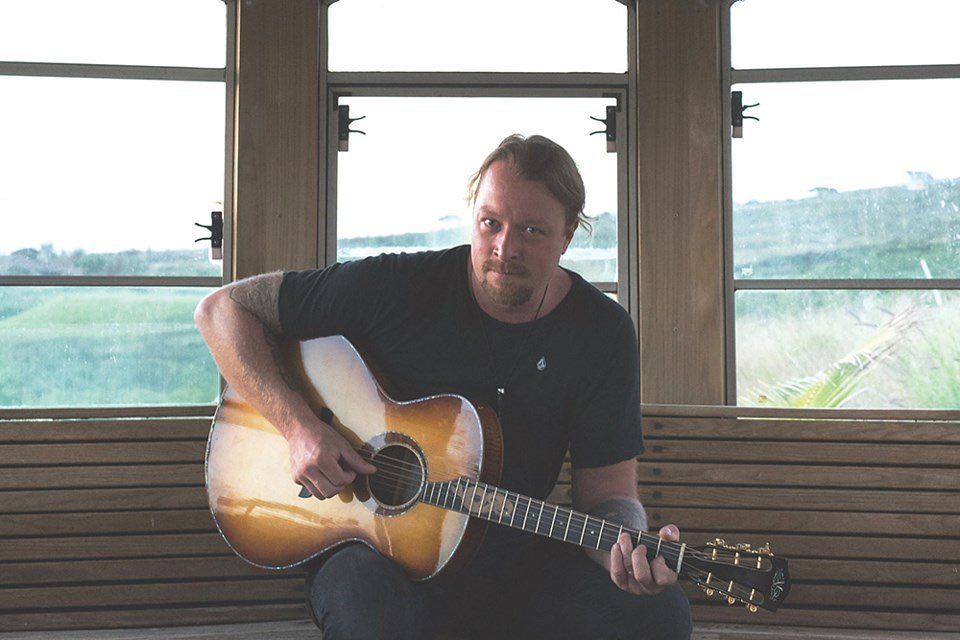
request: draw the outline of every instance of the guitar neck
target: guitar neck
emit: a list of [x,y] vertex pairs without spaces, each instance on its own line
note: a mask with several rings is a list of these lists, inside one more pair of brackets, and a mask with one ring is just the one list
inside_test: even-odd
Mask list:
[[686,545],[669,544],[661,547],[661,540],[657,535],[641,532],[607,520],[499,488],[488,484],[461,477],[454,480],[426,483],[420,497],[421,502],[469,515],[502,525],[594,550],[608,552],[623,533],[628,533],[634,546],[644,544],[649,561],[660,554],[669,567],[681,575]]

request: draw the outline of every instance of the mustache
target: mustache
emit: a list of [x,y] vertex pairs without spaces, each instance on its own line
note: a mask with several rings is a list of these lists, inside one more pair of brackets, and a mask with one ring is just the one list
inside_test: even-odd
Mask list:
[[487,260],[483,262],[482,268],[484,272],[489,272],[491,271],[509,275],[529,275],[529,271],[524,267],[520,265],[514,265],[500,261],[494,260]]

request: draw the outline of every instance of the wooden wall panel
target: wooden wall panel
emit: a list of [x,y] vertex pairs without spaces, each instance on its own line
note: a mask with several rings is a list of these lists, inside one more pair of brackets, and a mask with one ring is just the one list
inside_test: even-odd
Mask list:
[[237,108],[236,193],[234,240],[237,279],[274,270],[313,267],[317,265],[319,187],[318,174],[321,155],[318,143],[318,68],[319,50],[318,23],[321,3],[317,0],[245,0],[237,3],[239,60],[236,84]]
[[705,3],[652,0],[638,3],[639,42],[638,109],[640,292],[641,396],[643,403],[724,404],[724,308],[723,291],[720,54],[719,35],[720,2]]
[[[941,631],[955,629],[960,617],[960,459],[960,422],[956,413],[948,420],[897,420],[891,411],[886,421],[843,419],[838,411],[829,419],[813,419],[799,410],[791,412],[795,419],[736,418],[734,407],[699,408],[699,416],[685,406],[683,416],[671,415],[668,408],[646,409],[647,452],[638,459],[639,491],[652,531],[670,522],[678,525],[687,544],[698,545],[718,537],[731,543],[769,544],[773,552],[789,559],[793,586],[787,602],[775,616],[762,612],[752,617],[739,608],[719,605],[687,582],[696,622],[843,627],[868,629]],[[555,502],[570,503],[570,471],[565,468],[551,497]]]

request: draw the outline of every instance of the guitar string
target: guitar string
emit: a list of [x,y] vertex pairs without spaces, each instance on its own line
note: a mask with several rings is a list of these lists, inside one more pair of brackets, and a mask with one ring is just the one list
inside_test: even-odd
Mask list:
[[[420,481],[421,473],[421,467],[392,458],[387,458],[390,460],[401,463],[401,465],[388,465],[395,471],[399,469],[402,470],[403,465],[416,469],[416,473],[413,475],[404,475],[403,473],[377,474],[383,477],[388,477],[402,482],[403,489],[404,488],[414,489],[415,488],[419,489],[422,485]],[[580,515],[570,521],[577,521],[578,525],[582,524],[584,527],[588,526],[590,518],[604,522],[607,522],[604,520],[588,514],[584,514],[584,518],[582,523],[579,522]],[[654,538],[654,540],[660,540],[657,537],[630,529],[624,529],[629,532],[633,532],[640,535],[639,541],[643,542],[643,536],[647,535]],[[670,547],[681,548],[675,543],[670,543],[669,540],[667,545],[661,544],[661,549],[664,546]],[[507,491],[496,487],[496,491]],[[576,515],[576,512],[571,510],[571,515]],[[563,508],[556,505],[549,505],[554,507]],[[386,463],[380,463],[387,467]],[[448,480],[441,482],[450,482]],[[544,504],[550,504],[544,501]],[[621,525],[617,524],[618,528]]]
[[[681,546],[674,542],[657,537],[652,534],[639,531],[629,528],[623,527],[622,532],[628,533],[632,540],[636,538],[636,544],[647,544],[643,538],[651,538],[659,543],[660,550],[665,562],[676,562],[679,558],[679,552]],[[410,474],[404,475],[402,471],[407,471],[404,466],[416,469],[419,478],[421,468],[417,465],[393,458],[381,456],[397,464],[391,464],[380,462],[384,467],[390,469],[392,473],[382,474],[382,477],[387,477],[401,481],[410,480]],[[569,509],[570,524],[575,524],[583,530],[588,526],[591,519],[608,524],[605,520],[589,514],[581,514]],[[598,543],[607,547],[604,551],[608,551],[618,542],[620,532],[614,534],[611,526],[610,532],[604,531],[598,538]],[[723,592],[728,592],[735,597],[742,599],[749,600],[749,594],[746,594],[746,588],[734,582],[734,586],[742,590],[740,594],[734,593],[737,589],[732,589],[727,585],[716,584],[710,587]],[[711,576],[709,572],[687,564],[687,574],[701,578],[703,582],[708,582]],[[553,508],[558,512],[565,508],[558,505],[552,505],[546,502],[518,494],[517,497],[528,497],[531,503],[535,500]],[[482,504],[475,514],[469,507],[466,514],[476,517],[482,517]],[[533,530],[527,530],[525,526],[521,526],[521,530],[540,535],[540,527],[539,522]],[[423,485],[418,481],[415,482],[405,482],[408,488],[419,488]],[[690,549],[690,556],[701,555],[698,550]],[[757,570],[747,565],[738,565],[741,569]],[[506,495],[506,490],[496,488],[496,492],[503,491]],[[514,503],[515,507],[521,503],[517,499]],[[546,536],[555,539],[551,534]],[[465,479],[469,482],[477,482],[471,480]],[[361,455],[367,451],[360,451]],[[527,513],[523,517],[526,521]],[[718,582],[720,578],[715,578]],[[652,540],[649,544],[653,544]]]
[[[420,481],[422,468],[418,465],[404,462],[404,461],[386,456],[381,456],[381,460],[378,460],[378,464],[390,469],[391,473],[380,474],[378,466],[378,473],[381,477],[390,478],[399,481],[398,486],[411,489],[423,487]],[[583,523],[579,522],[580,516],[577,515],[575,511],[570,510],[571,517],[571,522],[577,522],[578,525],[582,524],[584,528],[588,525],[591,518],[603,522],[607,521],[588,514],[583,514]],[[623,530],[640,535],[637,542],[642,542],[645,535],[651,537],[655,540],[659,540],[658,537],[631,529],[625,528]],[[661,548],[673,549],[677,552],[681,546],[669,541],[665,541],[666,544],[660,543]],[[365,450],[358,450],[358,452],[363,458],[363,454],[370,454]],[[416,470],[411,474],[404,474],[403,472],[409,470]],[[384,459],[400,464],[388,464]],[[601,537],[601,541],[606,541],[606,533]],[[496,487],[496,491],[503,491],[507,491]],[[564,508],[557,505],[549,505],[558,508]],[[536,500],[539,502],[544,502],[545,505],[550,504],[544,501]],[[449,482],[453,478],[441,482]],[[477,482],[468,479],[467,481]]]

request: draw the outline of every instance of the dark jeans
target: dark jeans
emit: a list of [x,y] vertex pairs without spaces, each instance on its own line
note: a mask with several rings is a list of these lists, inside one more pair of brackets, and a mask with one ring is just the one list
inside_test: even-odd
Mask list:
[[398,565],[363,544],[348,544],[310,567],[305,588],[308,607],[325,640],[401,639],[427,639],[441,632],[472,638],[560,638],[658,640],[689,639],[692,630],[688,598],[677,584],[654,596],[637,596],[618,589],[606,573],[578,548],[547,542],[518,557],[478,560],[458,578],[412,582]]

